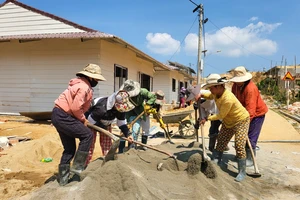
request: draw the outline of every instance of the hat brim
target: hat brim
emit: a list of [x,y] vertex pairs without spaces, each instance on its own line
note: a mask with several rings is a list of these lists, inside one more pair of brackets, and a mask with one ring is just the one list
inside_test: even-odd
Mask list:
[[77,73],[76,74],[77,77],[80,73],[81,74],[92,78],[97,79],[101,81],[106,81],[106,80],[103,76],[99,74],[94,74],[89,72],[83,71],[81,71]]
[[[139,83],[134,81],[134,87],[135,89],[131,91],[128,91],[126,90],[128,93],[130,97],[132,97],[137,96],[140,92],[140,88],[141,90],[140,85]],[[123,83],[120,88],[119,90],[124,90],[124,83]]]
[[252,79],[252,74],[248,72],[243,76],[237,77],[239,76],[234,77],[229,80],[231,82],[244,82],[249,80]]
[[185,100],[188,101],[195,99],[195,96],[200,93],[201,87],[202,85],[199,84],[195,86],[189,89],[188,88],[188,92],[190,92],[190,93],[187,99]]
[[206,84],[201,88],[206,89],[208,89],[213,86],[220,85],[222,85],[226,83],[224,82],[220,83],[212,83]]
[[165,101],[163,100],[156,99],[155,103],[161,105],[163,105]]

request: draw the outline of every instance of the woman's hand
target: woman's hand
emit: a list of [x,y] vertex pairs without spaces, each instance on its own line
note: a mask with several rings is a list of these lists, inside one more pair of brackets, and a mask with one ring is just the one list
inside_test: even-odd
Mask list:
[[88,126],[86,125],[90,122],[86,119],[85,118],[84,125],[84,126]]

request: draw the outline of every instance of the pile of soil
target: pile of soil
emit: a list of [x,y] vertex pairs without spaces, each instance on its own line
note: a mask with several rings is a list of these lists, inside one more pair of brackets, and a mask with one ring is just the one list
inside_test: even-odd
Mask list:
[[[208,167],[213,172],[211,177],[210,170],[203,171],[202,152],[202,146],[193,139],[173,138],[174,144],[164,143],[165,138],[149,138],[149,144],[177,156],[177,162],[166,155],[149,149],[145,151],[132,149],[125,153],[118,156],[117,160],[107,162],[102,166],[103,160],[99,146],[98,137],[93,160],[88,167],[82,174],[83,181],[79,182],[72,182],[63,187],[59,186],[55,180],[49,178],[56,174],[61,154],[63,149],[58,134],[50,122],[35,122],[20,118],[0,117],[5,122],[0,124],[0,136],[11,136],[16,135],[29,137],[33,140],[18,143],[0,153],[0,186],[1,200],[14,199],[22,200],[33,199],[82,199],[86,200],[94,199],[200,199],[296,199],[300,197],[300,186],[298,181],[300,177],[300,144],[300,135],[287,120],[271,110],[267,114],[258,145],[261,149],[257,151],[257,162],[262,177],[258,178],[247,176],[243,182],[233,181],[238,172],[233,143],[229,144],[230,150],[223,155],[223,163],[219,166],[210,160]],[[208,136],[209,123],[205,123],[204,129],[206,148],[208,143],[207,134]],[[47,163],[39,162],[44,157],[51,157],[54,161]],[[250,176],[254,171],[253,167],[246,169]],[[210,157],[211,152],[207,151]],[[158,123],[154,125],[159,127]]]
[[[80,182],[72,182],[61,188],[56,181],[51,182],[45,185],[31,194],[21,199],[31,199],[35,200],[46,199],[83,199],[87,200],[102,199],[225,199],[255,199],[260,191],[260,184],[253,184],[253,178],[246,179],[242,184],[235,182],[233,177],[236,175],[237,168],[231,174],[225,173],[217,165],[210,161],[210,167],[215,168],[216,177],[210,178],[200,171],[192,174],[187,172],[187,167],[191,156],[199,155],[201,158],[202,152],[199,143],[191,143],[186,145],[168,144],[157,145],[157,148],[167,151],[174,152],[177,157],[177,164],[174,158],[171,158],[163,154],[150,150],[146,151],[131,149],[124,154],[119,154],[117,160],[107,162],[102,167],[103,159],[101,158],[97,159],[89,165],[82,175],[83,180]],[[161,166],[160,170],[157,166]]]

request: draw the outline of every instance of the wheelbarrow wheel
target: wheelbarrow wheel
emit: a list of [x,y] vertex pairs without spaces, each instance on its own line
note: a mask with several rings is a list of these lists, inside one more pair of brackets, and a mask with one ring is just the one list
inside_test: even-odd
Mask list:
[[195,136],[195,132],[194,127],[191,121],[189,120],[186,120],[182,121],[179,125],[179,133],[182,137],[187,139],[188,138],[194,138]]

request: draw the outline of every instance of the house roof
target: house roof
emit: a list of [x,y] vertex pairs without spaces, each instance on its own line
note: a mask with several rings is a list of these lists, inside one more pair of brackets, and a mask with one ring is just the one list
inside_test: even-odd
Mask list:
[[192,73],[196,74],[196,72],[191,68],[179,63],[171,61],[167,61],[169,62],[169,65],[176,67],[183,70],[190,71],[188,72]]
[[65,39],[105,39],[111,42],[115,42],[121,44],[135,52],[137,56],[150,62],[154,64],[154,69],[158,71],[162,71],[169,70],[165,65],[151,57],[125,41],[118,37],[114,35],[102,32],[80,25],[65,19],[29,6],[20,2],[16,0],[6,0],[4,3],[0,4],[0,8],[6,5],[6,4],[11,3],[30,11],[52,19],[75,28],[81,30],[81,32],[67,32],[31,34],[7,35],[0,36],[0,41],[19,40],[24,40],[47,39],[58,39],[56,38]]

